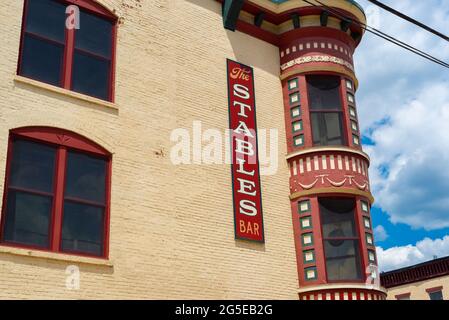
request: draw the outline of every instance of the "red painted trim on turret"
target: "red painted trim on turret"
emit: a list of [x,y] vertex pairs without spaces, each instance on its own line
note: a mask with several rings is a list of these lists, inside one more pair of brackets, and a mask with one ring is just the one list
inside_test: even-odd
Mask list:
[[256,38],[267,42],[276,46],[279,46],[279,40],[278,36],[252,24],[239,20],[237,23],[236,29],[241,32],[245,33],[252,36]]

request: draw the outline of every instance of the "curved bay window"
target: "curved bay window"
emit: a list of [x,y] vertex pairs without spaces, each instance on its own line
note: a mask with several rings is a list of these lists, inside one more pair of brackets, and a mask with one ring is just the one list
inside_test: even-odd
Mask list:
[[328,281],[362,281],[361,260],[359,245],[360,241],[357,230],[355,216],[355,200],[350,198],[331,197],[329,198],[320,198],[319,200],[321,221],[322,225],[324,252],[325,250],[326,268]]
[[108,257],[109,202],[110,171],[111,159],[110,154],[104,149],[82,137],[67,131],[50,128],[23,128],[12,131],[10,136],[1,227],[1,242],[7,245],[20,246],[59,252]]
[[341,95],[340,90],[341,80],[339,76],[321,75],[308,75],[306,78],[307,83],[311,120],[313,144],[317,146],[336,145],[345,145],[343,125],[343,115]]
[[[116,17],[94,1],[88,0],[25,0],[20,53],[18,68],[18,75],[30,78],[101,99],[113,101],[114,64],[116,29]],[[79,17],[77,11],[72,11],[67,9],[69,5],[76,5],[79,9]]]

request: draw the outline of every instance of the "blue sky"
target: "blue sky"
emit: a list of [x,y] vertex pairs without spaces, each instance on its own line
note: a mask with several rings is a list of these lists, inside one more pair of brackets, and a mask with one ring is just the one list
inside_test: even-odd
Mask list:
[[[449,255],[449,70],[424,59],[370,34],[366,34],[356,53],[355,63],[360,85],[357,96],[359,119],[363,136],[364,149],[372,158],[370,173],[372,190],[377,202],[371,211],[375,231],[380,270],[389,270],[432,259],[435,255],[440,257]],[[358,0],[367,13],[369,24],[449,63],[449,43],[373,5],[365,0]],[[383,2],[408,15],[444,33],[449,29],[449,0],[402,1],[384,0]]]

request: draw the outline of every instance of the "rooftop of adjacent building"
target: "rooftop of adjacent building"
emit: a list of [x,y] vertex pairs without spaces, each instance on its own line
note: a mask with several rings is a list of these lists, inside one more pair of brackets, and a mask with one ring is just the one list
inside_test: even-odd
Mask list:
[[395,287],[407,284],[431,279],[449,275],[449,256],[441,258],[438,258],[422,263],[382,273],[380,276],[382,286],[388,289],[389,288]]

